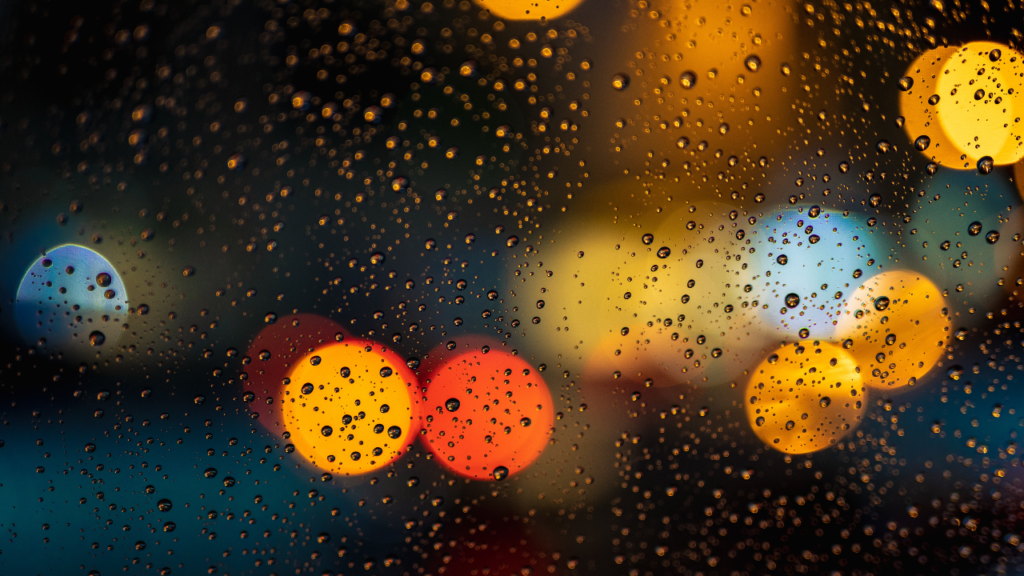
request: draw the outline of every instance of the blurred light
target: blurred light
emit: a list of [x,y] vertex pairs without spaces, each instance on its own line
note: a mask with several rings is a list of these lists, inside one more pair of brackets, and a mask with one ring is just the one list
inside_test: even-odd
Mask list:
[[750,256],[751,268],[741,280],[753,286],[747,298],[757,302],[756,310],[767,330],[776,331],[785,337],[832,339],[842,302],[835,294],[849,291],[847,287],[859,276],[870,274],[871,259],[880,260],[891,253],[886,243],[864,223],[864,216],[827,210],[814,211],[808,207],[767,214],[747,229],[757,233],[751,245],[757,251]]
[[944,354],[951,335],[950,322],[945,300],[937,287],[923,275],[910,271],[903,270],[881,273],[867,280],[850,295],[838,327],[837,335],[860,369],[865,384],[880,389],[890,390],[913,385],[934,367]]
[[1007,164],[1015,162],[1024,156],[1024,144],[1020,140],[1021,129],[1019,119],[1024,110],[1019,79],[1022,55],[1005,45],[987,41],[967,43],[948,57],[938,77],[936,94],[940,97],[938,115],[943,130],[959,151],[973,160],[990,156],[996,164]]
[[939,47],[923,53],[908,67],[900,85],[910,87],[899,91],[899,109],[904,121],[904,130],[911,144],[925,156],[942,165],[958,169],[970,168],[970,161],[959,158],[963,154],[949,139],[940,124],[938,106],[943,101],[934,104],[929,101],[937,94],[937,78],[948,57],[957,50],[953,47]]
[[858,426],[866,408],[866,391],[853,358],[839,346],[827,343],[801,344],[781,347],[756,367],[748,383],[746,398],[746,412],[753,431],[769,447],[790,454],[811,453],[833,445]]
[[491,350],[485,354],[482,350],[462,353],[428,374],[422,414],[422,425],[426,432],[424,443],[442,465],[463,476],[480,480],[500,480],[525,468],[542,453],[549,439],[554,421],[553,403],[547,386],[537,371],[524,361],[501,351]]
[[900,111],[905,119],[904,128],[912,144],[926,156],[943,165],[958,169],[975,169],[979,159],[990,157],[994,164],[1011,164],[1024,157],[1024,146],[1020,141],[1019,117],[1024,108],[1018,80],[1021,55],[1006,45],[988,41],[970,42],[960,48],[940,47],[927,51],[912,63],[901,82]]
[[119,337],[128,314],[128,296],[121,278],[112,264],[100,254],[90,249],[75,245],[65,245],[54,249],[35,261],[22,278],[16,297],[16,320],[22,336],[33,343],[43,343],[66,354],[77,356],[92,355],[99,348],[112,345]]
[[576,8],[584,0],[474,0],[479,6],[489,11],[496,17],[511,20],[540,20],[545,19],[549,20],[561,17]]
[[296,314],[283,317],[260,331],[246,352],[250,362],[246,370],[248,377],[246,388],[255,395],[249,409],[267,429],[281,436],[285,430],[282,414],[275,406],[275,400],[279,405],[285,386],[284,382],[293,366],[310,353],[338,341],[339,334],[344,339],[348,335],[341,325],[329,319],[313,314]]
[[342,342],[334,343],[307,354],[292,369],[282,397],[284,421],[295,449],[316,467],[335,473],[350,475],[366,473],[386,465],[402,455],[417,422],[416,406],[412,397],[418,385],[416,378],[396,354],[371,341],[348,339]]

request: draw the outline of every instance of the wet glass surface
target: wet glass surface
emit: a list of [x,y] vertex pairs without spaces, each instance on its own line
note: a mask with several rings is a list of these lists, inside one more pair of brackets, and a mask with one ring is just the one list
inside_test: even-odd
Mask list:
[[1024,61],[1020,6],[1010,1],[849,2],[580,0],[228,0],[215,2],[14,0],[0,4],[0,335],[0,574],[511,575],[1002,574],[1020,572],[1023,468],[1017,446],[1024,343],[1024,187]]

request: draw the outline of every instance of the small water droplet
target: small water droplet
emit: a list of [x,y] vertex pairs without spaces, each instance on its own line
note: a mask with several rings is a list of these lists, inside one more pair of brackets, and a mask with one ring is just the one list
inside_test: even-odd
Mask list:
[[509,469],[504,466],[497,466],[493,471],[492,475],[495,480],[498,481],[504,480],[509,474]]

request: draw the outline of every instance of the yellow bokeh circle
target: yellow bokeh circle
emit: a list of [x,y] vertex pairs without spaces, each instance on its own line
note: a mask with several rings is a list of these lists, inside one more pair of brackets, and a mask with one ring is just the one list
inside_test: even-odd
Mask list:
[[755,434],[769,447],[790,454],[804,454],[821,450],[834,444],[859,425],[866,407],[866,391],[853,358],[839,346],[828,343],[803,343],[779,348],[754,369],[748,383],[745,401],[747,417]]
[[315,466],[333,473],[352,475],[367,473],[392,462],[404,452],[418,420],[414,398],[417,384],[414,376],[398,356],[378,344],[353,339],[323,347],[303,357],[291,372],[283,393],[283,417],[289,441],[299,453]]
[[909,66],[900,82],[900,112],[904,120],[904,129],[911,143],[927,157],[945,166],[958,169],[974,169],[979,159],[989,156],[997,165],[1014,163],[1024,157],[1024,143],[1021,139],[1022,128],[1020,118],[1024,112],[1024,97],[1020,89],[1024,64],[1021,54],[1009,47],[995,42],[978,41],[959,47],[939,47],[923,53]]
[[1007,164],[1015,162],[1024,156],[1024,143],[1020,138],[1021,131],[1020,116],[1024,109],[1021,90],[1022,63],[1020,54],[1006,46],[995,42],[981,41],[966,44],[948,57],[938,76],[937,89],[940,124],[945,134],[961,152],[971,158],[992,157],[995,164]]
[[511,20],[549,20],[561,17],[575,9],[584,0],[475,0],[476,4],[500,18]]
[[901,270],[882,273],[867,280],[851,294],[838,324],[837,335],[856,362],[867,385],[875,388],[891,390],[913,385],[937,364],[943,355],[951,334],[947,304],[938,287],[923,275],[911,271]]

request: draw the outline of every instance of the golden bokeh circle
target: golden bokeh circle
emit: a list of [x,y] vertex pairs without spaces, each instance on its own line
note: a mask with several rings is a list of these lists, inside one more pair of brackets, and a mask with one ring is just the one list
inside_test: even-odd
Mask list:
[[956,47],[939,47],[925,52],[912,62],[905,72],[905,76],[913,81],[909,89],[899,92],[899,109],[904,121],[903,128],[912,145],[921,137],[928,138],[928,146],[920,152],[937,163],[951,168],[962,169],[971,165],[960,157],[962,153],[946,135],[941,126],[938,114],[938,106],[943,103],[940,96],[938,104],[932,104],[929,100],[936,95],[939,75],[949,56],[956,51]]
[[946,301],[938,287],[922,274],[906,270],[899,270],[879,274],[867,280],[851,294],[839,321],[837,335],[856,362],[867,385],[884,390],[892,390],[913,385],[933,368],[943,355],[951,333]]
[[818,451],[833,445],[860,424],[866,407],[866,390],[853,357],[839,346],[829,343],[802,343],[798,345],[788,345],[775,351],[754,369],[748,382],[745,403],[748,420],[756,436],[771,448],[790,454],[803,454]]
[[474,0],[477,5],[487,10],[494,16],[509,20],[550,20],[561,17],[575,9],[584,0]]
[[947,57],[937,78],[936,93],[939,97],[938,114],[939,122],[944,133],[959,151],[972,159],[991,157],[995,164],[1010,164],[1024,157],[1024,143],[1019,138],[1021,131],[1019,117],[1024,108],[1020,87],[1021,55],[1007,46],[995,42],[980,41],[966,44]]
[[419,419],[414,399],[417,383],[415,377],[396,354],[373,342],[353,339],[325,346],[303,357],[291,371],[283,395],[282,413],[289,440],[296,450],[312,464],[329,472],[347,475],[363,474],[386,465],[403,454]]

